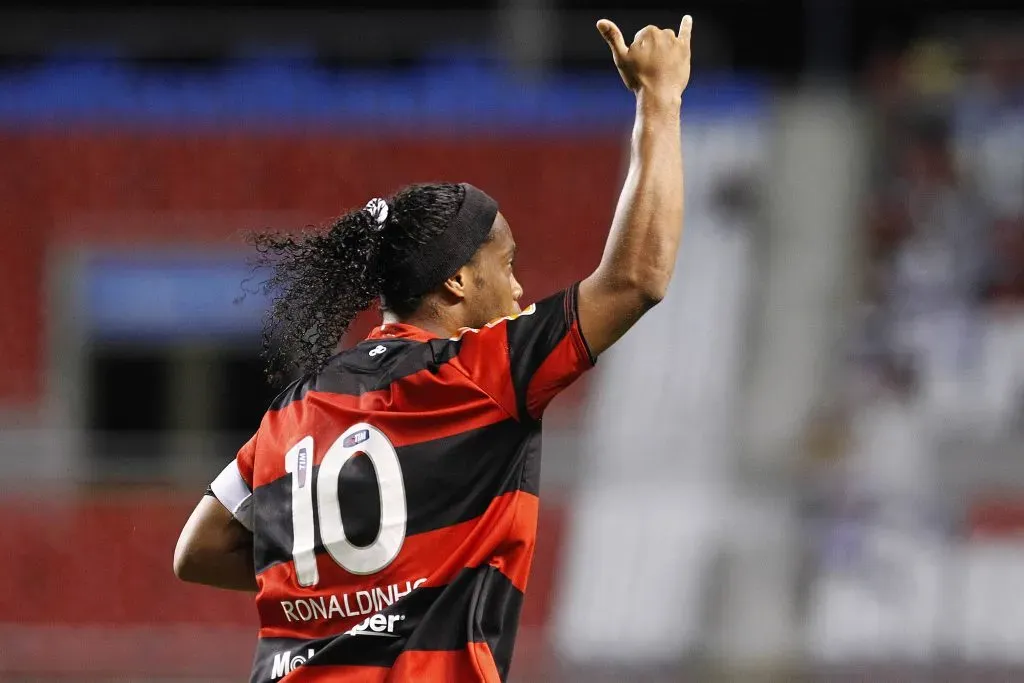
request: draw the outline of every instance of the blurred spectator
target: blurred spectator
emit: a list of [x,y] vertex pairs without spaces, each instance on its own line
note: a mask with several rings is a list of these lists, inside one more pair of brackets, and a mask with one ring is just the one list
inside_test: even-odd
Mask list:
[[992,237],[992,259],[986,283],[986,299],[991,303],[1017,307],[1024,306],[1024,214],[1001,219],[994,223]]
[[1024,30],[1014,29],[987,34],[977,45],[975,65],[955,102],[955,141],[959,163],[992,213],[1000,217],[1019,215],[1024,211]]
[[932,418],[944,427],[971,425],[999,431],[1017,408],[1024,375],[1024,339],[1017,323],[1024,255],[1024,87],[1024,42],[1021,31],[1013,27],[996,31],[987,29],[977,41],[922,41],[899,58],[875,59],[869,73],[879,121],[875,195],[868,218],[866,277],[861,297],[865,312],[861,325],[862,343],[912,355],[920,373],[919,390]]
[[890,342],[899,350],[913,353],[921,371],[921,387],[925,400],[939,408],[956,409],[949,401],[960,391],[970,364],[977,335],[976,311],[986,260],[986,222],[976,200],[964,186],[956,172],[945,122],[934,115],[913,115],[903,122],[895,164],[874,219],[872,252],[875,262],[869,265],[875,299],[887,312],[887,319],[892,326]]

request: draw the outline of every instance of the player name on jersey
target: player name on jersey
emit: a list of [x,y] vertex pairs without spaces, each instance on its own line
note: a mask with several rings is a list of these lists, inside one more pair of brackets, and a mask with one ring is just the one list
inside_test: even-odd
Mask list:
[[280,601],[286,620],[304,622],[320,619],[342,618],[367,615],[380,612],[425,583],[425,577],[414,580],[350,593]]

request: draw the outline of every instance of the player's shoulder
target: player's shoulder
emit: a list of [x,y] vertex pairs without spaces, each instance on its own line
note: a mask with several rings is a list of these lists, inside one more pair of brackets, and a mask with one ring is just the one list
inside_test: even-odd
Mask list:
[[294,402],[301,400],[306,392],[308,384],[308,377],[301,377],[291,381],[288,385],[275,396],[270,405],[267,411],[268,415],[284,408]]
[[458,355],[459,344],[449,339],[414,339],[397,337],[367,339],[333,357],[319,374],[310,380],[310,389],[320,392],[351,395],[356,395],[384,389],[395,383],[426,370],[434,371]]
[[450,346],[452,340],[439,338],[431,339],[396,338],[372,338],[364,340],[334,356],[325,368],[324,374],[339,373],[352,373],[364,375],[392,374],[396,369],[400,371],[408,370],[407,366],[419,366],[437,360],[438,356],[444,355],[446,348]]
[[319,372],[305,374],[292,380],[272,401],[268,412],[273,413],[302,400],[312,391],[335,393],[359,393],[360,388],[381,383],[377,379],[386,375],[396,359],[401,358],[405,340],[395,339],[365,340],[332,356]]

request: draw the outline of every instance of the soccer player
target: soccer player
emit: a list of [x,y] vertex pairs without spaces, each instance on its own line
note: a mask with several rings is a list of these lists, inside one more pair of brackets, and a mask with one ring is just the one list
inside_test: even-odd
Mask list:
[[[269,283],[277,292],[267,333],[305,372],[273,402],[255,434],[216,479],[183,528],[174,556],[174,572],[183,580],[255,593],[260,629],[251,681],[339,681],[494,682],[506,680],[535,544],[542,415],[546,406],[664,296],[672,274],[683,223],[683,186],[680,129],[681,95],[689,80],[691,19],[685,16],[678,31],[645,26],[628,46],[612,21],[597,22],[623,80],[637,98],[631,162],[602,260],[587,278],[522,310],[518,303],[523,292],[514,274],[515,241],[494,199],[469,184],[414,185],[339,218],[325,232],[299,236],[259,235],[256,244],[275,269]],[[334,353],[352,318],[380,300],[384,322],[354,348]]]

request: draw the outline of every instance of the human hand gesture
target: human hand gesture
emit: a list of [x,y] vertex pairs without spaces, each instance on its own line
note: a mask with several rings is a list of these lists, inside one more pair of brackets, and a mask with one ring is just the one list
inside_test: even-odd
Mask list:
[[644,91],[678,98],[687,86],[690,74],[690,49],[692,18],[687,14],[681,21],[678,35],[670,29],[662,29],[649,25],[637,32],[631,45],[627,46],[620,30],[611,20],[603,19],[597,22],[597,28],[611,49],[615,64],[626,86],[637,95]]

